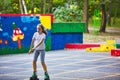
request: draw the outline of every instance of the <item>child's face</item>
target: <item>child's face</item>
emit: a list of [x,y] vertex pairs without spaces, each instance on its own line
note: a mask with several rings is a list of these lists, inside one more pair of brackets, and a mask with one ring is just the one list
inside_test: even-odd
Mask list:
[[42,28],[40,27],[41,26],[37,27],[37,32],[41,33],[42,32]]

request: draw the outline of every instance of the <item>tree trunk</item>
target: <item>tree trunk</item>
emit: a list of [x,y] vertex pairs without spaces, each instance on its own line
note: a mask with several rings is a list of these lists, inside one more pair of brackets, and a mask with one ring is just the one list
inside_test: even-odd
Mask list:
[[49,0],[49,4],[48,13],[52,13],[52,12],[53,0]]
[[41,14],[43,14],[43,1],[45,0],[41,0],[41,6],[40,4]]
[[23,14],[23,9],[21,0],[19,0],[19,5],[20,13]]
[[43,12],[45,15],[46,11],[46,0],[43,0]]
[[45,11],[46,7],[45,9],[46,5],[46,0],[41,0],[41,7],[40,5],[41,9],[41,13],[44,14],[45,14]]
[[113,24],[117,23],[116,22],[117,11],[117,7],[115,10],[115,12],[113,20]]
[[83,19],[86,24],[86,32],[89,33],[88,26],[88,0],[84,0],[84,12]]
[[109,11],[107,17],[107,21],[109,26],[111,26],[111,21],[112,9],[112,1],[114,0],[111,0],[109,8]]
[[101,26],[99,32],[105,32],[106,30],[106,15],[105,4],[101,4],[102,10],[102,17]]
[[34,0],[32,0],[32,12],[34,15]]
[[24,9],[24,13],[27,14],[27,9],[25,3],[25,2],[26,1],[22,0],[22,4]]

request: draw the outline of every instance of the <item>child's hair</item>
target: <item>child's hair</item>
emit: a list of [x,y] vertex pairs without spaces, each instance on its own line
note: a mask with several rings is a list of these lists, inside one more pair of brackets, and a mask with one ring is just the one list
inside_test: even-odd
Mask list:
[[47,31],[45,30],[43,25],[42,24],[38,24],[37,27],[38,29],[39,25],[42,29],[42,32],[46,35],[47,35]]

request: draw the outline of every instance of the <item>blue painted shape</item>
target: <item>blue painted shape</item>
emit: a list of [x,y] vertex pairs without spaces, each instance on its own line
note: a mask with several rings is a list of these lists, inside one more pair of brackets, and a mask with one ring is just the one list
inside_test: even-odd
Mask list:
[[4,31],[2,29],[2,24],[0,20],[0,31]]
[[52,42],[51,40],[52,44],[52,48],[51,46],[52,50],[64,49],[65,48],[65,44],[70,43],[83,43],[83,33],[54,33],[56,34],[52,34]]
[[8,32],[3,32],[3,36],[8,36]]
[[52,41],[51,45],[53,46],[51,47],[53,51],[54,50],[63,49],[64,47],[64,40],[63,42],[64,38],[65,35],[59,34],[52,34],[52,39],[51,39]]
[[68,33],[66,34],[65,35],[65,43],[69,43],[67,42],[72,43],[73,41],[73,39],[71,38],[74,36]]
[[24,23],[30,23],[35,21],[39,21],[39,17],[37,16],[21,16],[21,21]]
[[80,33],[73,34],[72,41],[72,43],[83,43],[83,37],[82,32]]
[[27,27],[23,27],[23,31],[27,31]]
[[0,27],[0,31],[4,31],[1,29]]

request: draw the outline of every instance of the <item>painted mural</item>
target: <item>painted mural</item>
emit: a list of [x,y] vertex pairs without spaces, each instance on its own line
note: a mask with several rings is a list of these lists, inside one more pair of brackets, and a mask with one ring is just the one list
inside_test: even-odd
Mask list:
[[83,43],[83,32],[87,31],[86,30],[85,25],[85,23],[78,23],[80,22],[72,23],[53,23],[53,15],[49,14],[50,15],[44,14],[45,15],[37,14],[23,14],[25,15],[17,14],[0,14],[0,55],[3,54],[8,54],[27,53],[29,49],[31,42],[33,34],[37,31],[36,28],[37,24],[41,23],[42,24],[43,24],[46,29],[48,34],[45,41],[46,49],[47,50],[55,50],[64,49],[66,44],[71,43]]
[[[10,14],[11,15],[0,15],[0,54],[4,54],[15,53],[21,52],[20,53],[24,51],[25,52],[27,52],[31,43],[32,35],[33,37],[34,32],[36,32],[36,28],[37,24],[42,23],[45,27],[48,33],[48,35],[46,39],[50,40],[50,36],[51,22],[51,15],[16,15],[18,14],[14,15]],[[48,41],[46,40],[46,42],[50,42]],[[47,46],[48,48],[50,47],[48,46]]]

